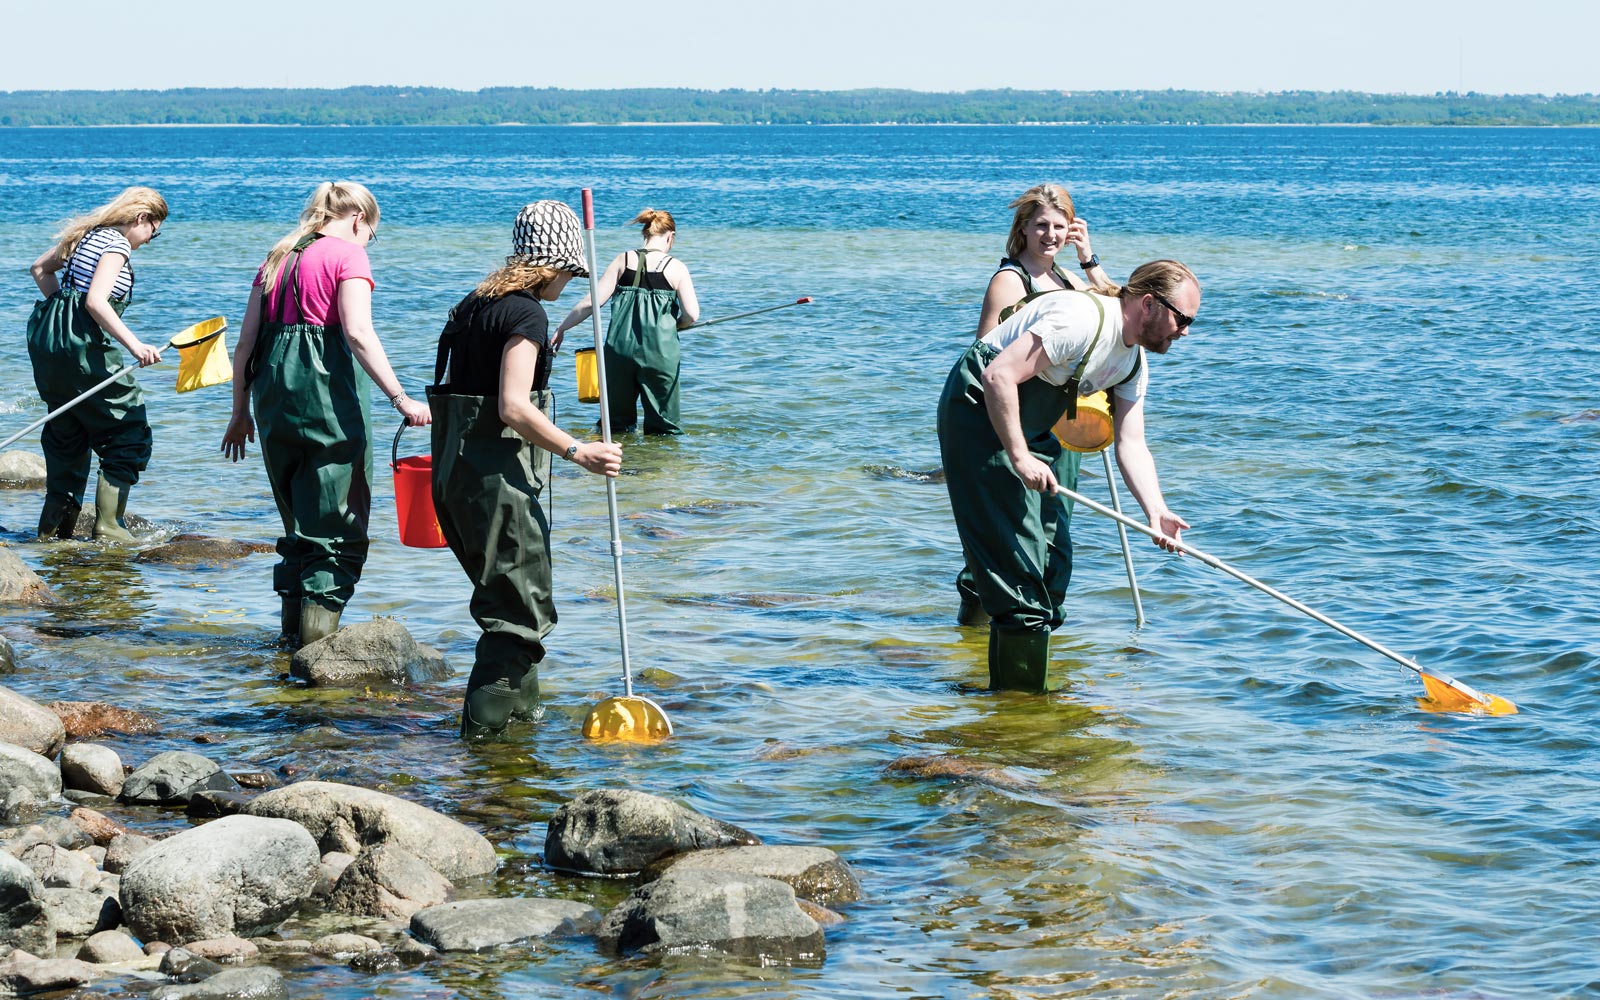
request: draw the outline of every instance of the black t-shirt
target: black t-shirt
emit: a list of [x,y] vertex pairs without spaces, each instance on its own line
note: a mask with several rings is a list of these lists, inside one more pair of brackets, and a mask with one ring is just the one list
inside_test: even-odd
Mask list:
[[542,303],[530,292],[517,291],[493,300],[483,300],[474,292],[465,297],[455,308],[454,335],[451,340],[447,391],[463,395],[494,396],[499,394],[502,357],[505,347],[513,337],[522,337],[536,343],[542,354],[548,350],[548,319]]

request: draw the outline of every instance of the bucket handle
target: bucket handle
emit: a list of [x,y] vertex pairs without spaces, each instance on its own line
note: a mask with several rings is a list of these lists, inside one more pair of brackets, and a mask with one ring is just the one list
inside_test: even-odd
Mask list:
[[398,469],[398,445],[401,437],[409,425],[407,419],[402,417],[399,427],[393,439],[391,451],[391,469]]

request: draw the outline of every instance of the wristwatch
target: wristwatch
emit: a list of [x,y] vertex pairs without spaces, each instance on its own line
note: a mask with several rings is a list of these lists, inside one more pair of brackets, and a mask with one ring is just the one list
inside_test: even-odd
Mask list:
[[579,443],[575,441],[564,451],[563,458],[568,461],[572,461],[579,447]]
[[1088,260],[1084,261],[1080,261],[1079,265],[1082,270],[1087,271],[1093,268],[1100,266],[1100,262],[1098,258],[1097,254],[1092,254]]

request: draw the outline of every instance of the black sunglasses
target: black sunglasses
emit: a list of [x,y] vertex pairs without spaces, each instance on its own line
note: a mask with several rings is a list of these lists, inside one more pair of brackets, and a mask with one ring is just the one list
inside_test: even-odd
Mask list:
[[1177,322],[1177,328],[1181,330],[1190,326],[1194,321],[1196,317],[1184,313],[1176,308],[1162,295],[1152,291],[1150,294],[1161,304],[1172,313]]

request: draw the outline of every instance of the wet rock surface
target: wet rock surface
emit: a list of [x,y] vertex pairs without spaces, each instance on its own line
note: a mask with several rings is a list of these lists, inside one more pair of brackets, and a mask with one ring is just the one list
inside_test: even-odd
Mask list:
[[588,934],[594,930],[600,918],[599,912],[586,904],[565,900],[534,898],[468,900],[442,904],[418,911],[411,919],[410,930],[422,941],[442,951],[479,951],[532,938]]
[[703,815],[659,796],[627,789],[604,789],[584,792],[557,810],[549,822],[545,844],[545,861],[553,867],[570,871],[604,874],[635,874],[651,863],[671,855],[712,848],[759,845],[760,839],[742,828]]
[[255,967],[222,970],[207,978],[189,985],[166,985],[158,987],[147,995],[150,1000],[275,1000],[289,995],[282,974],[270,967]]
[[52,589],[9,548],[0,545],[0,603],[31,605],[54,604],[57,599]]
[[702,871],[752,875],[776,879],[790,885],[798,897],[825,904],[851,903],[861,898],[861,885],[851,868],[833,851],[815,847],[763,845],[705,850],[665,859],[650,866],[643,875],[647,881],[669,874]]
[[406,850],[452,881],[493,871],[497,862],[492,844],[480,834],[453,819],[405,799],[372,790],[333,782],[305,781],[266,792],[250,803],[249,815],[290,819],[308,829],[322,852],[337,851],[357,855],[364,846],[391,843]]
[[595,934],[602,950],[615,954],[692,952],[767,962],[819,962],[823,952],[822,928],[799,908],[793,889],[783,882],[758,876],[699,871],[668,875],[638,889],[608,914]]
[[348,626],[297,651],[291,661],[290,674],[315,686],[356,686],[374,683],[411,684],[441,680],[448,676],[448,668],[436,650],[420,645],[400,623],[392,619],[378,618],[371,621]]
[[68,739],[77,740],[92,739],[110,733],[130,735],[145,735],[160,732],[160,726],[156,719],[143,713],[100,702],[88,701],[53,701],[47,707],[60,719]]
[[261,542],[247,542],[195,534],[179,534],[164,544],[143,550],[135,557],[138,562],[164,564],[195,568],[222,565],[242,559],[250,555],[275,552],[273,544]]

